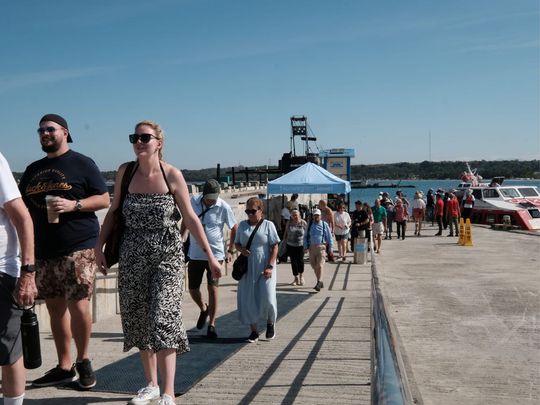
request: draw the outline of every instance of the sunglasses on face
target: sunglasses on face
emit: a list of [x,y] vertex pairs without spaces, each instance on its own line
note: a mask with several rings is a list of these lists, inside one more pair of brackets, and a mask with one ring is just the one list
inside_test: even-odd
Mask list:
[[258,209],[246,209],[245,212],[248,215],[255,215],[257,213]]
[[47,132],[47,133],[54,134],[55,131],[59,129],[58,128],[52,127],[47,127],[45,128],[39,128],[37,129],[37,133],[40,135],[42,135]]
[[151,134],[145,133],[141,134],[131,134],[129,135],[129,139],[130,143],[135,144],[140,140],[141,142],[145,144],[149,143],[152,138],[157,139],[159,139],[157,137]]

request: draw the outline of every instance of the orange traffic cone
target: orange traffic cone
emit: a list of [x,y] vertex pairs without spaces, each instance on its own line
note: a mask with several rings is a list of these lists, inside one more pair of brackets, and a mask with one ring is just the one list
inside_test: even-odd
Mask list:
[[470,220],[471,219],[467,218],[465,224],[465,239],[464,246],[473,246],[472,235],[472,229],[471,225]]

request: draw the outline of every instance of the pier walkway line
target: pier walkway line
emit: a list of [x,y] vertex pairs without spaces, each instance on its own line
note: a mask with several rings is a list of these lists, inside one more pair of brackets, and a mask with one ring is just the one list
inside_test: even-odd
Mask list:
[[496,231],[480,226],[473,226],[473,247],[457,246],[457,238],[435,237],[435,228],[428,226],[421,237],[410,236],[403,240],[394,239],[383,242],[382,253],[376,257],[379,280],[388,311],[398,331],[402,355],[408,368],[409,381],[414,380],[424,404],[442,405],[457,404],[477,405],[540,404],[540,235]]
[[[209,341],[205,339],[206,328],[200,331],[194,328],[199,312],[186,291],[184,301],[184,319],[190,340],[191,352],[178,356],[175,389],[178,395],[175,402],[189,404],[370,404],[370,294],[371,272],[369,265],[355,265],[349,262],[340,262],[336,264],[327,264],[324,280],[325,287],[317,294],[313,289],[316,280],[310,267],[306,262],[306,286],[291,286],[292,274],[289,264],[280,264],[278,270],[278,320],[276,324],[276,339],[268,341],[264,336],[264,323],[260,323],[261,339],[253,345],[245,341],[250,329],[238,323],[236,315],[236,283],[229,274],[221,280],[217,329],[219,336],[218,341]],[[79,391],[74,383],[62,388],[54,387],[27,389],[25,404],[55,405],[60,404],[125,404],[145,382],[137,350],[122,353],[122,335],[119,315],[94,324],[90,348],[98,383],[92,391]],[[56,356],[51,334],[42,333],[43,367],[29,371],[28,379],[32,380],[56,365]]]

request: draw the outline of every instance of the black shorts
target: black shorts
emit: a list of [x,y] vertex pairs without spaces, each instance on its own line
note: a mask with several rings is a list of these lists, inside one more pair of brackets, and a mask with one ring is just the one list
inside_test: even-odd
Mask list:
[[[206,269],[207,281],[208,285],[211,285],[217,287],[219,284],[219,279],[212,279],[212,274],[209,268],[208,261],[204,260],[193,260],[193,259],[188,262],[188,288],[191,290],[200,288],[202,281],[203,275]],[[219,263],[222,264],[222,261]]]
[[6,366],[15,363],[22,355],[22,348],[20,328],[21,322],[22,310],[17,307],[12,296],[15,289],[17,279],[4,273],[0,273],[0,362],[0,366]]

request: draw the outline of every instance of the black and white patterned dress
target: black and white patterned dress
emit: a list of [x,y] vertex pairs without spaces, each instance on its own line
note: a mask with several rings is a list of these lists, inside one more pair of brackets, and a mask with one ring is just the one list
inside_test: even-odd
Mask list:
[[182,318],[182,304],[184,288],[184,256],[182,252],[180,235],[177,223],[180,218],[173,196],[169,193],[163,194],[127,193],[122,210],[127,225],[121,242],[119,264],[119,292],[122,323],[124,334],[124,352],[136,347],[142,350],[156,351],[174,348],[179,354],[189,350],[187,336]]

